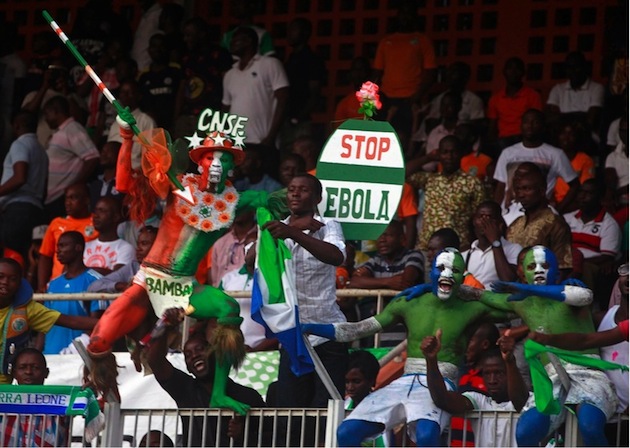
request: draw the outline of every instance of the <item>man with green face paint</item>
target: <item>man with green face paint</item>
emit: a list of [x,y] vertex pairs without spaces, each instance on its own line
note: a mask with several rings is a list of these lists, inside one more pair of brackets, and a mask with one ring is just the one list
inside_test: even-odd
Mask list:
[[[189,173],[179,177],[181,184],[191,192],[193,200],[187,200],[179,195],[169,193],[170,186],[163,171],[171,165],[161,161],[157,152],[145,153],[141,172],[131,170],[131,146],[133,134],[123,119],[118,118],[124,140],[119,155],[115,188],[120,192],[134,191],[134,183],[148,181],[151,189],[167,198],[167,203],[154,245],[144,259],[132,284],[107,310],[92,333],[88,350],[96,364],[108,355],[115,340],[133,331],[141,338],[150,330],[152,322],[170,308],[181,308],[189,315],[198,319],[216,318],[218,326],[209,342],[216,359],[215,374],[210,407],[227,407],[243,415],[250,407],[227,396],[225,390],[228,374],[232,366],[238,366],[245,356],[243,337],[239,327],[242,319],[239,315],[239,305],[235,300],[216,288],[197,284],[194,277],[199,263],[214,242],[228,230],[236,215],[241,209],[267,205],[267,195],[263,192],[237,192],[227,179],[234,167],[245,159],[243,151],[227,134],[216,131],[208,135],[202,143],[190,150],[189,157],[198,167],[199,174]],[[135,190],[132,206],[141,207],[145,197]],[[151,150],[156,151],[157,136],[151,135]],[[165,138],[161,150],[171,150]],[[116,367],[109,364],[103,370],[109,373]],[[92,377],[99,375],[97,368],[92,370]],[[146,195],[154,193],[146,188]]]
[[[556,258],[552,251],[543,246],[535,246],[528,249],[521,265],[527,284],[499,282],[492,285],[495,292],[474,290],[463,286],[461,293],[464,298],[477,300],[498,310],[516,313],[531,330],[552,334],[569,332],[574,333],[590,333],[595,331],[589,306],[592,301],[592,293],[589,289],[578,286],[556,285],[558,270]],[[617,398],[614,390],[606,375],[601,371],[567,363],[564,367],[571,380],[571,387],[564,403],[577,405],[578,424],[585,446],[603,446],[608,443],[603,433],[605,421],[613,415],[617,405]],[[519,446],[536,446],[550,429],[556,428],[562,423],[561,419],[545,415],[535,408],[525,410],[519,421],[516,431],[516,436]],[[554,386],[554,398],[560,395],[560,377],[549,363],[546,367]],[[589,357],[598,358],[596,348],[581,352]]]
[[410,434],[418,446],[440,446],[440,432],[449,421],[450,415],[435,406],[426,387],[426,363],[419,345],[424,337],[435,334],[436,329],[442,328],[442,349],[438,355],[439,367],[448,388],[453,391],[459,365],[463,362],[467,342],[466,329],[472,324],[484,318],[503,320],[508,314],[490,308],[479,302],[467,302],[460,299],[458,295],[464,278],[465,264],[461,255],[456,249],[446,248],[434,260],[431,275],[431,292],[423,291],[420,296],[412,300],[402,296],[394,299],[381,313],[360,322],[327,324],[302,324],[303,331],[343,342],[351,341],[371,335],[399,322],[403,322],[407,326],[408,352],[404,375],[389,385],[367,396],[338,428],[337,436],[339,446],[359,446],[361,442],[406,421],[409,426]]

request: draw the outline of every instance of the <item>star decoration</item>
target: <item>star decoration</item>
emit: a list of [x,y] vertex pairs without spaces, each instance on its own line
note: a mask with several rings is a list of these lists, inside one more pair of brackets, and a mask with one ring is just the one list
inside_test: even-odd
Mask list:
[[223,146],[226,139],[222,134],[218,133],[215,134],[217,135],[213,137],[214,142],[215,146]]
[[189,142],[188,148],[194,148],[200,146],[203,141],[203,139],[197,135],[197,134],[196,130],[195,133],[190,137],[185,137]]
[[243,147],[244,145],[245,136],[243,135],[238,135],[234,136],[234,145],[239,147]]
[[207,217],[211,215],[211,210],[208,209],[210,208],[204,207],[200,209],[200,213],[203,217]]

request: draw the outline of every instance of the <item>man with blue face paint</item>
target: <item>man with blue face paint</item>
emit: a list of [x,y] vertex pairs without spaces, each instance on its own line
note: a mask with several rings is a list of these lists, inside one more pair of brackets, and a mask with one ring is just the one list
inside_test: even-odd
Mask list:
[[[552,334],[569,332],[574,333],[590,333],[595,331],[589,306],[592,301],[592,293],[589,289],[578,286],[564,285],[557,285],[558,265],[554,253],[543,246],[534,246],[527,251],[521,265],[527,284],[499,282],[492,285],[495,292],[474,290],[466,287],[462,288],[462,296],[475,299],[498,310],[516,313],[530,329]],[[565,369],[571,380],[571,387],[565,400],[566,404],[577,405],[578,424],[585,446],[604,446],[608,443],[604,434],[604,424],[613,414],[617,406],[617,399],[614,389],[607,377],[602,371],[563,362]],[[536,407],[525,410],[517,425],[516,438],[519,446],[536,446],[548,432],[558,427],[562,422],[561,418],[544,414]],[[560,378],[551,364],[547,364],[546,369],[553,384],[553,395],[557,398],[560,394]],[[590,357],[599,358],[596,348],[580,352]]]
[[406,420],[410,436],[418,446],[439,446],[441,431],[449,421],[450,415],[433,404],[426,383],[426,363],[419,345],[424,337],[435,334],[437,329],[442,328],[442,349],[438,355],[439,368],[445,380],[446,388],[454,391],[458,367],[463,361],[467,343],[466,330],[470,325],[484,319],[504,320],[508,314],[475,301],[467,302],[460,299],[458,295],[464,278],[465,264],[461,255],[456,249],[448,248],[437,255],[432,266],[430,285],[422,285],[413,292],[421,292],[418,298],[400,296],[394,299],[381,313],[359,322],[327,324],[306,324],[302,326],[304,331],[338,341],[345,342],[368,336],[400,322],[407,326],[408,355],[403,376],[384,388],[378,390],[366,397],[338,428],[337,436],[339,446],[359,446],[363,440],[372,438]]

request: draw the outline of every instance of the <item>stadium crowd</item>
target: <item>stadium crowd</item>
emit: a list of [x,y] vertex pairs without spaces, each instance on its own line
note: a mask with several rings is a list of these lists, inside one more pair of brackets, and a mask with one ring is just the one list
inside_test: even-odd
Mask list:
[[[437,67],[431,37],[417,31],[417,8],[414,2],[400,2],[397,32],[383,37],[373,61],[357,54],[350,68],[353,89],[339,103],[326,131],[332,132],[344,119],[362,118],[354,92],[368,79],[380,85],[383,107],[373,118],[390,122],[399,136],[406,163],[406,180],[397,216],[376,241],[345,241],[340,226],[315,211],[322,194],[315,167],[324,141],[312,118],[326,79],[325,61],[308,45],[312,29],[309,19],[297,17],[288,25],[289,54],[284,62],[275,57],[272,34],[254,24],[250,1],[237,1],[232,8],[239,25],[214,42],[202,17],[184,18],[184,9],[176,3],[143,1],[143,17],[134,33],[102,2],[89,0],[68,35],[143,131],[163,127],[174,139],[197,137],[197,116],[206,109],[248,117],[243,158],[228,175],[236,191],[262,191],[286,196],[286,220],[264,224],[273,237],[286,240],[296,257],[298,303],[312,342],[346,403],[349,416],[338,432],[340,445],[353,446],[374,437],[378,446],[395,446],[401,436],[393,430],[400,423],[418,423],[408,434],[420,446],[437,445],[449,415],[476,409],[523,410],[522,428],[556,428],[561,422],[533,413],[532,381],[522,349],[526,339],[590,354],[595,358],[628,365],[628,118],[627,73],[604,86],[590,78],[587,59],[579,52],[567,53],[564,65],[566,80],[553,87],[547,98],[526,85],[525,61],[514,56],[502,62],[504,81],[485,104],[467,85],[472,72],[463,61],[448,66],[443,84],[436,84]],[[50,301],[44,307],[30,302],[32,293],[125,292],[156,239],[166,203],[159,203],[141,224],[132,220],[129,193],[116,190],[117,159],[125,138],[113,107],[63,49],[53,45],[53,33],[35,37],[34,59],[24,62],[8,47],[0,62],[16,72],[15,83],[2,94],[13,100],[4,116],[0,152],[5,153],[0,182],[0,322],[7,328],[17,319],[14,309],[26,313],[27,327],[2,336],[2,383],[22,380],[8,369],[23,347],[34,347],[45,354],[74,353],[73,339],[88,341],[89,332],[110,304],[106,302]],[[183,348],[187,366],[194,378],[174,368],[163,356],[174,338],[166,338],[142,355],[141,344],[132,344],[134,362],[152,370],[157,380],[182,407],[201,407],[210,401],[214,371],[205,355],[213,324],[199,321]],[[196,281],[227,291],[251,290],[258,225],[254,208],[240,214],[202,260],[195,274]],[[409,360],[423,360],[405,373],[411,385],[390,394],[405,407],[401,417],[374,392],[378,368],[373,359],[347,350],[370,349],[366,336],[395,326],[407,334]],[[594,445],[610,444],[606,423],[616,413],[628,413],[628,372],[608,371],[588,381],[616,406],[599,406],[597,401],[573,397],[584,441]],[[283,407],[326,407],[327,393],[317,378],[295,378],[283,353],[276,393],[267,393],[268,404]],[[543,430],[505,435],[506,425],[478,433],[453,417],[451,445],[462,446],[464,432],[468,446],[534,445],[543,442]],[[247,300],[240,302],[246,351],[277,350],[278,346],[251,317]],[[373,297],[335,298],[336,288],[403,290],[381,310]],[[266,405],[256,392],[230,381],[227,394],[256,408]],[[573,333],[613,332],[610,338],[585,347]],[[432,305],[431,300],[460,302],[459,315]],[[233,418],[222,437],[239,440],[239,418]],[[508,293],[532,302],[532,307],[506,306]],[[591,291],[588,303],[573,303],[573,288]],[[429,392],[412,402],[414,382],[423,381]],[[425,405],[444,414],[424,425]],[[531,315],[550,301],[547,320]],[[420,316],[429,312],[436,318],[431,324]],[[130,165],[138,170],[140,157],[133,157]],[[194,444],[205,443],[195,433]]]

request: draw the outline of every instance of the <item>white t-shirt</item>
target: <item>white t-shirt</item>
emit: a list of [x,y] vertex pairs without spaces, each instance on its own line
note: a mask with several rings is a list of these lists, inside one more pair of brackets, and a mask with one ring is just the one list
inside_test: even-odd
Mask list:
[[[462,252],[462,256],[466,262],[466,268],[477,280],[483,284],[486,290],[491,290],[490,283],[500,280],[495,265],[493,248],[490,246],[483,251],[478,246],[479,240],[475,240],[471,245],[469,250]],[[512,243],[501,236],[502,248],[504,253],[509,264],[516,265],[518,255],[522,248],[520,244]]]
[[612,168],[616,171],[618,178],[617,188],[621,188],[629,185],[629,161],[628,157],[624,151],[624,143],[620,141],[615,150],[608,155],[605,162],[605,168]]
[[[605,370],[606,374],[615,387],[619,401],[617,412],[622,412],[628,408],[629,398],[629,372],[615,369],[616,370]],[[610,346],[600,348],[601,359],[624,365],[628,365],[629,361],[629,344],[627,340]],[[615,316],[619,308],[619,305],[615,305],[607,311],[598,328],[599,332],[608,330],[617,327],[615,320]]]
[[[517,446],[515,435],[517,421],[521,414],[515,413],[510,415],[512,417],[497,416],[496,419],[483,416],[480,418],[472,418],[471,422],[475,437],[476,446],[488,447],[492,446],[501,447]],[[496,402],[490,397],[481,393],[472,391],[468,391],[461,394],[470,401],[475,410],[486,411],[516,411],[511,401],[500,403]],[[528,402],[533,402],[533,395],[530,391]]]
[[223,81],[223,96],[222,103],[230,108],[229,113],[249,117],[245,127],[246,143],[258,144],[268,135],[271,125],[274,112],[277,106],[275,98],[275,91],[289,86],[289,81],[281,62],[277,59],[272,57],[255,55],[244,70],[240,70],[237,62],[225,75]]
[[130,244],[122,239],[118,239],[113,241],[105,242],[96,239],[86,243],[83,257],[85,265],[91,268],[103,268],[112,269],[117,265],[125,265],[135,260],[135,248]]
[[587,78],[585,83],[576,90],[572,89],[569,81],[555,85],[550,92],[547,102],[547,104],[558,106],[561,113],[586,112],[592,107],[602,107],[604,100],[604,86]]
[[522,162],[531,162],[539,166],[546,176],[547,182],[547,196],[550,197],[554,190],[557,179],[560,176],[564,181],[568,183],[575,179],[577,175],[565,153],[560,149],[546,143],[534,148],[525,147],[521,142],[503,149],[497,161],[494,175],[494,179],[506,185],[506,192],[512,188],[512,179],[515,171]]
[[[468,122],[474,120],[482,119],[485,118],[483,101],[478,95],[468,90],[464,90],[462,94],[462,106],[458,114],[458,120],[461,122]],[[430,109],[426,118],[440,118],[440,109],[442,98],[449,91],[444,91],[433,99],[430,104]]]

